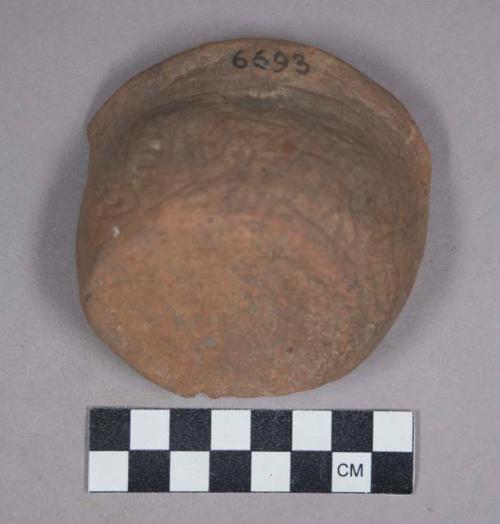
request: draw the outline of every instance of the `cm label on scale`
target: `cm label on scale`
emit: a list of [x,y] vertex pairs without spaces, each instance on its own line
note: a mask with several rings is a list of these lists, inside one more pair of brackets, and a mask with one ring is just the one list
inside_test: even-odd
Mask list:
[[332,491],[337,492],[353,492],[368,493],[371,489],[371,453],[342,453],[334,452],[332,455]]

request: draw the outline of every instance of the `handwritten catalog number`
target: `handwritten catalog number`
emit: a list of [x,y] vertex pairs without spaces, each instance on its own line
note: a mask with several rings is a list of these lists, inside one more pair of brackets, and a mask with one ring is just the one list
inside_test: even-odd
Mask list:
[[258,68],[272,71],[274,73],[279,73],[290,67],[300,74],[307,74],[310,70],[310,66],[302,54],[296,53],[289,55],[280,50],[272,54],[263,49],[258,51],[251,57],[245,56],[245,50],[240,50],[235,53],[232,58],[232,63],[235,68],[242,69],[252,66]]

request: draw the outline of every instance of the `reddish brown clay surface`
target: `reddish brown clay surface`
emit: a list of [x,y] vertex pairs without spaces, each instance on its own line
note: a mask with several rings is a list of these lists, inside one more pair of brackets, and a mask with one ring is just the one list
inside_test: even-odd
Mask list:
[[312,388],[348,373],[370,353],[392,324],[410,293],[422,255],[426,236],[431,165],[427,148],[408,112],[388,92],[344,62],[320,50],[289,42],[261,39],[244,39],[210,44],[174,56],[131,79],[99,110],[88,128],[91,151],[88,181],[81,209],[77,246],[81,301],[89,322],[108,345],[147,378],[180,395],[239,396],[277,395]]

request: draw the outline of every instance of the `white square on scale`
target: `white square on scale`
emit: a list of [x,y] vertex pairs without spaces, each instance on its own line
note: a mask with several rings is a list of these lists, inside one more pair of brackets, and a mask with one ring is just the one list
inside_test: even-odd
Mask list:
[[369,493],[371,490],[371,453],[349,452],[339,453],[335,451],[332,455],[332,492],[357,493]]
[[212,410],[211,417],[211,450],[249,450],[251,438],[251,410],[229,410]]
[[159,409],[132,409],[130,419],[130,450],[169,450],[169,436],[170,414],[169,410]]
[[172,451],[170,454],[170,491],[175,492],[207,492],[209,489],[209,452],[201,451]]
[[373,415],[373,451],[388,452],[412,452],[413,448],[413,413],[408,411],[375,411]]
[[128,490],[128,451],[89,451],[88,479],[88,492],[123,492]]
[[294,410],[292,416],[292,450],[315,451],[330,451],[332,444],[332,418],[331,411],[309,410]]
[[291,452],[252,452],[251,461],[251,492],[290,492],[290,487],[291,457]]

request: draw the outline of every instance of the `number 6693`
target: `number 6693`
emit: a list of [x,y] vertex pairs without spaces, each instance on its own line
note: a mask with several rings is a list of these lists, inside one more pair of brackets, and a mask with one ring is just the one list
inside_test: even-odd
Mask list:
[[235,68],[242,69],[252,66],[258,68],[271,71],[274,73],[279,73],[291,67],[299,74],[307,74],[310,70],[310,66],[302,54],[296,53],[289,55],[280,50],[275,51],[274,53],[261,49],[255,53],[252,57],[247,58],[244,54],[246,50],[240,50],[235,53],[232,58],[232,63]]

